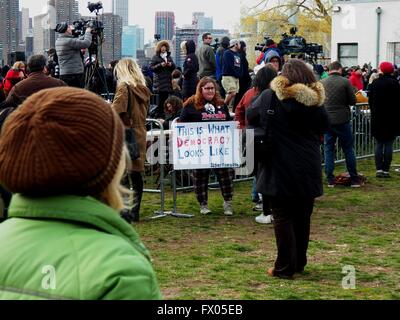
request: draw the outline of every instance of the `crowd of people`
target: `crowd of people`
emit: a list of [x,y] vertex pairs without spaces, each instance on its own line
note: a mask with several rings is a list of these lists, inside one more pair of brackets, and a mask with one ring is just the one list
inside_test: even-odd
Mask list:
[[[246,56],[246,43],[225,37],[216,53],[211,46],[212,35],[206,32],[202,37],[203,44],[198,48],[193,40],[183,42],[181,48],[185,56],[183,69],[177,68],[172,58],[168,41],[160,41],[149,66],[140,68],[134,60],[125,58],[110,65],[107,79],[116,91],[112,104],[82,88],[83,65],[79,50],[88,46],[90,28],[82,39],[72,38],[70,25],[60,24],[56,30],[62,34],[57,45],[60,79],[56,79],[47,57],[40,55],[31,56],[28,63],[18,62],[10,69],[3,67],[1,92],[0,181],[2,198],[8,209],[8,219],[0,225],[0,265],[0,286],[11,290],[0,290],[0,297],[54,297],[36,283],[42,274],[36,275],[43,263],[54,263],[63,277],[71,280],[54,289],[56,297],[86,299],[156,299],[161,297],[148,252],[129,224],[139,220],[143,189],[143,177],[146,155],[146,120],[152,95],[157,94],[159,103],[152,115],[168,129],[171,121],[187,122],[236,121],[242,129],[253,129],[255,134],[255,165],[252,198],[261,214],[255,219],[259,223],[274,225],[278,253],[275,265],[267,271],[270,276],[291,279],[306,268],[311,219],[315,199],[323,194],[321,144],[324,144],[325,170],[328,187],[335,188],[334,162],[337,145],[343,149],[353,188],[361,187],[357,169],[351,125],[351,107],[357,103],[357,92],[367,92],[371,113],[372,134],[377,142],[375,159],[378,178],[389,178],[394,139],[399,135],[400,97],[399,70],[389,62],[382,62],[377,70],[368,67],[345,69],[337,60],[326,66],[312,65],[300,59],[284,59],[273,41],[267,44],[257,61],[258,67],[252,76]],[[194,190],[202,215],[212,214],[208,204],[208,187],[211,171],[207,169],[193,170]],[[213,170],[218,180],[223,198],[223,214],[233,216],[233,168]],[[124,143],[124,131],[133,130],[139,155],[132,160]],[[123,193],[133,199],[132,207],[124,208]],[[91,276],[98,264],[107,264],[95,278]],[[66,56],[80,65],[72,66],[65,62]],[[25,266],[28,260],[30,265],[13,273],[15,265]],[[22,250],[27,254],[16,257],[14,253]],[[45,245],[46,253],[36,254]]]

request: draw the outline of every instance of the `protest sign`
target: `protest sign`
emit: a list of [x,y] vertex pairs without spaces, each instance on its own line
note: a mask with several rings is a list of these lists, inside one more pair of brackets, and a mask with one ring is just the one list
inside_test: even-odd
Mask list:
[[172,128],[173,165],[175,170],[202,169],[231,168],[238,168],[241,164],[241,134],[235,122],[197,122],[195,123],[175,123]]

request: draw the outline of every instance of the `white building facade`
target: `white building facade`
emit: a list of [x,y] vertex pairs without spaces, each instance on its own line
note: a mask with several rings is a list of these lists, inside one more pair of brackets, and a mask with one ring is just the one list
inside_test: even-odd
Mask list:
[[363,65],[365,63],[371,63],[372,67],[377,67],[381,61],[389,61],[400,66],[400,0],[383,0],[379,1],[367,0],[343,0],[341,1],[334,1],[333,5],[332,22],[332,61],[338,60],[345,66]]

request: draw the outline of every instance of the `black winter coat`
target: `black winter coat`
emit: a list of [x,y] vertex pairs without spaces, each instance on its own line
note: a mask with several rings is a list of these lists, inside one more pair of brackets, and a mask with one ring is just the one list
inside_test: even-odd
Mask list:
[[381,75],[379,78],[373,81],[369,88],[369,101],[371,113],[371,128],[372,136],[381,141],[386,141],[394,139],[396,136],[400,135],[400,86],[398,81],[390,75]]
[[195,53],[196,47],[194,41],[190,40],[186,43],[187,56],[184,62],[183,69],[183,74],[184,76],[182,92],[184,98],[188,98],[196,93],[196,89],[198,82],[198,78],[197,74],[199,70],[199,62],[197,57]]
[[167,61],[173,65],[162,67],[162,63],[166,61],[160,57],[159,53],[153,56],[150,66],[153,72],[153,82],[154,92],[158,93],[161,92],[172,92],[172,78],[171,73],[177,68],[171,57],[169,52],[168,54]]
[[[275,112],[268,124],[272,134],[272,151],[267,161],[259,165],[259,172],[257,182],[257,191],[262,194],[274,197],[284,198],[301,197],[310,199],[323,195],[320,141],[320,135],[327,131],[329,127],[329,121],[323,103],[325,98],[323,86],[319,83],[308,86],[300,84],[289,86],[287,78],[279,76],[270,84],[276,95],[275,99],[276,103]],[[266,124],[260,119],[265,119],[265,113],[268,108],[266,99],[269,90],[265,90],[252,104],[247,111],[249,125],[262,126],[267,130]],[[260,115],[256,116],[259,111]]]

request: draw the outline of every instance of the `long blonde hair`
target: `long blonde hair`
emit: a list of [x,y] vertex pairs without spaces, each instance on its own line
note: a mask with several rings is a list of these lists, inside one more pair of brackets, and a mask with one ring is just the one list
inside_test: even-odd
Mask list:
[[128,58],[124,58],[119,61],[115,67],[114,74],[119,84],[125,83],[128,85],[132,85],[135,87],[140,84],[146,87],[146,82],[143,74],[140,68],[137,63],[133,60]]
[[102,193],[100,197],[102,201],[112,208],[119,212],[124,209],[126,209],[126,205],[123,200],[124,196],[128,197],[132,196],[132,192],[126,188],[121,185],[121,181],[128,168],[129,171],[129,163],[131,163],[128,150],[124,147],[119,165],[115,174],[112,180],[105,190]]
[[18,62],[15,62],[12,68],[15,69],[17,69],[26,68],[26,67],[25,63],[21,61],[16,61]]

